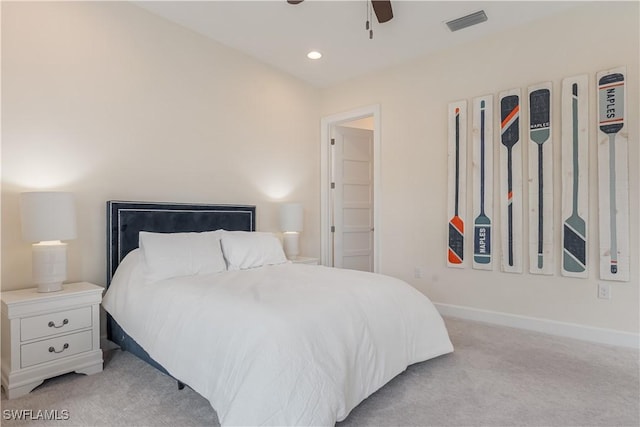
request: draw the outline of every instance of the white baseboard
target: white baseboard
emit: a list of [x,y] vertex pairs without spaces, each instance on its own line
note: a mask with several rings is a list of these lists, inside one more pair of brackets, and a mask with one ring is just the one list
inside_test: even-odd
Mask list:
[[441,315],[466,319],[539,332],[565,337],[598,343],[640,349],[640,335],[628,332],[587,326],[583,325],[523,316],[468,307],[439,303],[434,303]]

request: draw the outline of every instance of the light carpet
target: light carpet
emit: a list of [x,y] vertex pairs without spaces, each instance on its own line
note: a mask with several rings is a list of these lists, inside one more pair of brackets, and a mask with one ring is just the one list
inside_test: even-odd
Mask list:
[[[445,318],[455,349],[454,353],[412,366],[358,406],[340,426],[600,426],[605,427],[640,426],[640,376],[637,350],[601,345],[460,319]],[[190,389],[178,390],[175,381],[126,352],[115,350],[105,352],[104,372],[90,376],[68,374],[49,380],[26,396],[8,401],[2,392],[2,425],[62,426],[190,426],[219,425],[215,412],[206,400]],[[56,411],[60,419],[68,415],[67,420],[11,420],[11,410],[34,417],[42,414],[37,411]]]

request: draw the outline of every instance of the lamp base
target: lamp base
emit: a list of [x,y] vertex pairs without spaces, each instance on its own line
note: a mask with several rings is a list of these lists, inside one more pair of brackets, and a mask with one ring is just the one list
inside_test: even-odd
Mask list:
[[284,232],[283,235],[284,250],[286,257],[290,260],[294,260],[298,258],[299,252],[299,232]]
[[37,292],[41,293],[54,292],[60,291],[63,289],[62,284],[62,282],[58,283],[55,283],[39,284],[37,288]]
[[62,284],[67,276],[67,244],[55,241],[53,242],[44,242],[32,245],[32,271],[34,284],[38,286],[38,292],[53,292],[62,290]]

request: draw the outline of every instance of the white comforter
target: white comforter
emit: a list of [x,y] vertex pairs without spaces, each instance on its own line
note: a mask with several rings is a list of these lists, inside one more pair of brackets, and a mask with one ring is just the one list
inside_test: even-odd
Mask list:
[[222,425],[332,425],[345,418],[354,407],[411,364],[451,352],[453,348],[440,315],[425,296],[404,282],[383,275],[297,264],[283,264],[253,269],[171,279],[149,284],[141,283],[135,274],[116,274],[103,302],[105,308],[128,334],[174,376],[208,399],[216,411]]

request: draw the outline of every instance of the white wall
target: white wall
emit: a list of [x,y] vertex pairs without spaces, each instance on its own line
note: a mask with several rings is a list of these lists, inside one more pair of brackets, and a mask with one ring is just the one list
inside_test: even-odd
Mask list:
[[311,257],[319,255],[319,168],[317,91],[305,84],[252,59],[155,16],[131,4],[120,2],[2,2],[2,290],[30,287],[31,247],[20,239],[19,192],[42,189],[70,191],[76,194],[79,222],[78,239],[69,242],[69,279],[105,284],[105,202],[111,199],[189,202],[257,204],[259,229],[277,231],[277,201],[292,200],[304,202],[306,227],[301,239],[302,253]]
[[[322,116],[326,116],[365,105],[380,104],[382,129],[381,272],[406,279],[437,302],[629,332],[638,332],[639,308],[639,170],[640,150],[638,140],[639,7],[637,2],[595,2],[582,4],[562,14],[485,39],[337,86],[323,92]],[[559,273],[559,262],[553,276],[501,273],[497,264],[493,272],[446,268],[445,248],[447,243],[447,106],[449,102],[520,87],[524,94],[527,86],[549,80],[553,81],[556,95],[553,107],[555,121],[559,123],[560,105],[558,95],[562,78],[588,72],[591,78],[590,104],[592,121],[590,131],[590,197],[589,254],[591,265],[588,279],[563,278]],[[595,72],[622,65],[627,65],[627,89],[630,173],[631,281],[627,283],[612,283],[612,300],[597,300],[598,269],[597,186]],[[555,176],[555,230],[556,254],[560,254],[560,163],[556,161]],[[421,280],[413,277],[416,266],[425,269],[425,276]],[[553,137],[557,143],[560,139],[560,126],[556,126]],[[553,146],[555,159],[560,159],[560,145]],[[494,239],[496,253],[500,250],[498,239]],[[471,206],[471,192],[468,192],[467,206]]]
[[[78,2],[58,3],[2,2],[2,290],[30,287],[30,247],[20,239],[18,193],[36,189],[70,190],[77,195],[79,216],[79,238],[69,244],[70,279],[105,283],[105,200],[115,199],[258,204],[258,228],[275,231],[278,199],[299,200],[305,204],[305,230],[301,240],[304,255],[319,255],[319,117],[378,103],[382,110],[381,272],[404,278],[438,302],[632,332],[638,332],[638,262],[632,263],[631,282],[612,284],[612,301],[596,299],[597,265],[591,267],[589,279],[533,276],[446,268],[446,107],[449,102],[552,79],[557,92],[562,78],[588,72],[594,81],[596,71],[626,64],[627,70],[629,127],[632,260],[638,260],[639,211],[638,82],[638,3],[588,3],[559,16],[322,91],[318,91],[271,68],[123,2]],[[590,259],[597,257],[597,216],[595,122],[591,128]],[[426,270],[424,279],[413,279],[415,266]],[[591,88],[591,117],[595,117],[595,87]],[[555,203],[560,206],[558,182]]]

